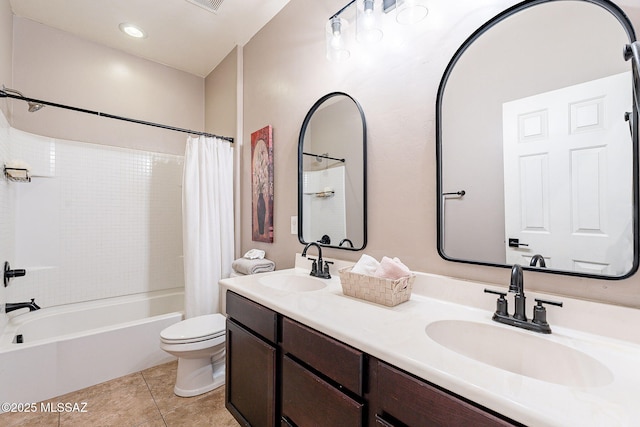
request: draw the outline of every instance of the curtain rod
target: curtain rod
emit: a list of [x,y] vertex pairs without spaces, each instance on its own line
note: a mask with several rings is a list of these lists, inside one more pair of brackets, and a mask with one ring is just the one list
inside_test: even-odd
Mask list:
[[125,121],[155,127],[191,134],[199,135],[218,138],[234,143],[234,137],[220,136],[214,134],[175,127],[157,123],[129,118],[91,110],[45,101],[12,94],[6,92],[9,88],[4,89],[0,89],[0,98],[5,97],[22,100],[28,102],[36,103],[74,111],[95,115],[103,117]]
[[303,155],[312,156],[317,158],[321,158],[333,160],[345,163],[345,158],[339,158],[329,157],[328,154],[316,154],[305,152],[303,152]]

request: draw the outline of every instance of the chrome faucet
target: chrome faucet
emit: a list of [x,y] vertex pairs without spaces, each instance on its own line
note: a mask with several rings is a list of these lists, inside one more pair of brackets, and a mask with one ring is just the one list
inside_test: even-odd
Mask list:
[[543,256],[539,254],[536,254],[531,258],[530,265],[531,266],[535,267],[538,263],[540,268],[546,268],[546,265],[545,260]]
[[533,313],[533,318],[530,322],[526,316],[526,299],[524,289],[523,268],[516,263],[512,268],[509,288],[508,292],[512,292],[516,294],[514,298],[515,308],[513,316],[510,316],[508,312],[508,304],[506,298],[507,293],[485,289],[484,292],[499,295],[496,305],[496,311],[491,319],[497,322],[518,327],[533,331],[547,334],[551,333],[551,329],[546,320],[546,309],[542,304],[547,304],[562,307],[563,303],[539,299],[535,299],[537,304],[534,308]]
[[315,242],[311,242],[306,245],[301,255],[306,258],[307,250],[312,246],[317,247],[318,251],[318,259],[307,258],[312,261],[312,266],[310,274],[312,276],[320,278],[330,279],[331,277],[329,269],[329,265],[334,263],[330,261],[325,261],[323,266],[322,250],[320,245]]
[[35,298],[32,298],[30,302],[10,303],[6,303],[5,306],[5,313],[7,313],[20,309],[25,308],[29,308],[30,313],[32,311],[39,310],[40,308],[35,302]]

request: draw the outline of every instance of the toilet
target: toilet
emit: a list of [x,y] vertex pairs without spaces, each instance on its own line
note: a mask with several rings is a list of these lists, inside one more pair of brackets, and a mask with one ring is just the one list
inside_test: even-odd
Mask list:
[[170,326],[160,332],[160,348],[178,358],[178,365],[176,383],[174,389],[175,394],[182,397],[190,397],[205,393],[218,387],[225,383],[225,318],[222,314],[210,314],[186,319]]

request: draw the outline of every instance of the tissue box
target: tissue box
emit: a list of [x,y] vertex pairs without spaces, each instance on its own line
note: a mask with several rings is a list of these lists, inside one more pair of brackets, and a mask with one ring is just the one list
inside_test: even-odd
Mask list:
[[343,292],[346,295],[391,307],[397,305],[410,299],[413,283],[415,279],[415,274],[395,280],[387,279],[371,276],[351,273],[352,267],[347,267],[339,270],[339,274]]

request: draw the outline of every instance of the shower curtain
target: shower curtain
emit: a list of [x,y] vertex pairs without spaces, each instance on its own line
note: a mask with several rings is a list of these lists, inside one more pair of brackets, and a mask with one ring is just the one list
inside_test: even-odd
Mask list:
[[196,137],[189,136],[187,140],[184,165],[182,206],[183,218],[183,242],[185,289],[185,318],[220,312],[218,280],[229,277],[234,254],[233,162],[233,151],[231,143],[222,139],[202,136]]

